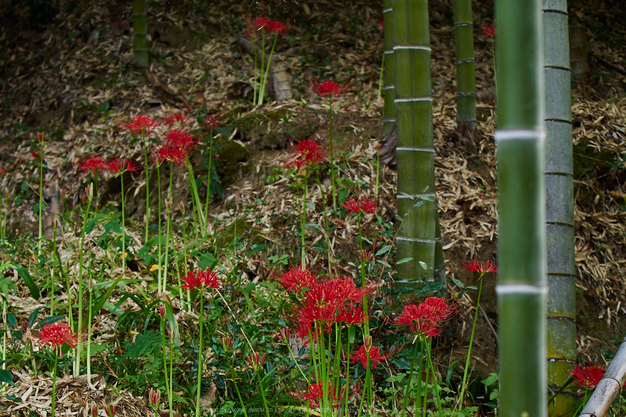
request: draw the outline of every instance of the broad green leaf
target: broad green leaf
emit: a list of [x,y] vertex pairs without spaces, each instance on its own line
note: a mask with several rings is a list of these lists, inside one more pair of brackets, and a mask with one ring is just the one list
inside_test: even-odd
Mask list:
[[3,369],[5,370],[0,370],[0,382],[2,382],[10,385],[16,387],[17,385],[13,383],[12,378],[13,380],[13,376],[12,374],[9,370]]
[[404,258],[396,262],[396,265],[402,264],[408,262],[409,262],[414,258],[410,257],[405,257],[407,258]]
[[392,247],[391,245],[386,245],[384,246],[376,252],[376,256],[379,256],[386,253],[390,251]]

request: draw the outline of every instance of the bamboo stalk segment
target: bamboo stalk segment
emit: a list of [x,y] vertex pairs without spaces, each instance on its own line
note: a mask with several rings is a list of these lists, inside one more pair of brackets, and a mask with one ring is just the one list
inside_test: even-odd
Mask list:
[[397,130],[398,206],[398,215],[404,218],[403,226],[397,235],[397,259],[410,258],[412,260],[396,266],[396,286],[418,284],[421,280],[433,281],[435,264],[436,228],[436,207],[434,161],[430,59],[431,55],[428,10],[428,2],[424,0],[393,0],[391,4],[393,11],[393,27],[394,39],[393,54],[395,62],[395,103]]
[[[547,337],[548,383],[552,391],[558,392],[569,378],[577,359],[576,332],[575,288],[576,273],[575,269],[573,167],[573,152],[572,139],[570,75],[567,4],[567,0],[543,0],[545,103],[546,145],[545,180],[546,188],[546,213],[547,259],[549,294],[547,313]],[[574,409],[576,398],[568,392],[561,392],[550,405],[550,412],[556,415],[570,415]]]
[[395,73],[395,61],[393,53],[394,40],[393,23],[393,10],[391,0],[383,0],[384,43],[384,72],[383,77],[384,85],[383,92],[384,98],[383,119],[383,135],[389,131],[396,122],[395,115],[395,87],[394,83]]
[[498,82],[498,129],[495,136],[498,153],[499,215],[498,267],[499,273],[497,288],[499,317],[500,415],[543,417],[547,416],[546,317],[547,285],[546,264],[544,153],[545,137],[543,103],[544,98],[541,5],[540,0],[498,0],[496,5],[498,36],[497,48]]
[[147,37],[147,25],[146,4],[146,0],[133,0],[133,26],[134,30],[133,45],[135,64],[138,69],[143,70],[147,69],[149,65],[148,51],[149,47]]
[[471,0],[455,0],[453,1],[456,59],[457,79],[457,127],[459,131],[467,131],[473,137],[476,127],[476,92],[475,69]]

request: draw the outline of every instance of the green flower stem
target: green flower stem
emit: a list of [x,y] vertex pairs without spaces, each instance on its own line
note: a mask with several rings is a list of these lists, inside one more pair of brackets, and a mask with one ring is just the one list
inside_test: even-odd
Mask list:
[[204,216],[205,220],[206,232],[208,235],[209,231],[209,221],[208,223],[209,215],[209,201],[211,194],[210,192],[211,188],[212,166],[213,137],[213,131],[210,127],[209,133],[209,137],[210,141],[209,146],[209,159],[208,163],[207,186],[207,191]]
[[[84,248],[84,243],[86,231],[89,222],[90,210],[93,198],[93,190],[91,187],[89,191],[87,209],[83,221],[83,225],[80,244],[79,265],[78,282],[79,286],[78,293],[78,321],[76,331],[80,333],[83,327],[83,270]],[[76,351],[76,355],[74,363],[74,376],[80,376],[80,368],[82,344],[82,338],[79,337],[77,342]]]
[[[183,232],[182,236],[183,240],[183,247],[184,269],[184,275],[186,276],[188,272],[187,246],[186,235],[186,227],[185,214],[184,205],[181,204],[182,218],[182,230]],[[189,312],[191,312],[191,301],[190,294],[191,293],[187,292],[187,307]],[[180,282],[180,276],[179,279]]]
[[479,281],[480,281],[473,323],[467,355],[462,382],[461,390],[457,407],[463,408],[463,396],[465,391],[467,379],[469,372],[470,360],[474,337],[477,320],[479,310],[480,300],[482,291],[483,279],[485,274],[484,272],[480,274]]
[[336,213],[337,210],[336,198],[335,177],[335,167],[334,158],[333,143],[332,116],[332,107],[333,95],[331,92],[329,95],[329,148],[330,152],[331,172],[331,187],[333,202],[333,208]]
[[167,278],[169,259],[169,253],[171,226],[171,216],[172,194],[173,172],[173,163],[170,162],[170,168],[169,191],[168,201],[166,204],[167,215],[166,230],[166,236],[165,257],[164,261],[163,284],[163,292],[166,293],[167,283]]
[[201,232],[201,236],[204,237],[206,236],[206,223],[202,209],[195,179],[192,166],[189,160],[188,155],[185,158],[185,164],[187,168],[190,185],[193,199],[196,211],[197,211],[199,226]]
[[171,405],[172,398],[171,379],[168,378],[167,359],[166,346],[167,348],[166,337],[166,320],[162,316],[161,321],[161,333],[162,337],[163,359],[164,373],[165,381],[165,385],[169,401]]
[[126,242],[125,236],[126,238],[125,227],[125,208],[124,189],[123,178],[124,172],[122,172],[120,176],[121,186],[121,198],[122,214],[121,212],[122,218],[122,276],[125,277],[126,257]]
[[234,372],[231,365],[231,379],[235,388],[240,404],[240,406],[244,413],[244,416],[247,417],[247,411],[239,390],[234,373]]
[[200,403],[201,393],[202,371],[202,359],[203,337],[203,308],[204,290],[204,286],[200,290],[200,300],[199,323],[199,342],[198,365],[197,385],[196,406],[196,417],[200,417]]
[[93,312],[92,308],[93,304],[93,288],[90,284],[89,297],[88,320],[87,347],[86,345],[86,367],[87,379],[88,385],[91,385],[91,344],[92,328]]
[[52,417],[56,416],[55,415],[56,395],[56,389],[57,369],[58,361],[59,349],[61,348],[55,347],[55,356],[53,372],[52,392],[51,397],[51,413]]
[[[369,336],[370,332],[369,323],[369,316],[368,309],[367,294],[363,294],[363,299],[364,325],[364,330],[365,336]],[[359,243],[360,253],[364,252],[363,251],[363,244],[361,224],[361,215],[357,213],[357,218],[359,237]],[[366,289],[365,268],[365,261],[361,259],[361,267],[362,289],[364,290]]]
[[[435,394],[437,400],[438,412],[440,417],[443,417],[442,411],[443,413],[442,406],[439,391],[438,383],[437,381],[436,374],[432,360],[431,353],[431,348],[432,338],[428,338],[428,342],[426,345],[427,351],[428,365],[430,368],[433,378],[433,382]],[[424,408],[426,405],[426,397],[424,400]]]
[[43,147],[43,140],[44,136],[42,132],[38,137],[40,146],[39,155],[39,192],[38,217],[38,234],[39,232],[38,241],[38,256],[42,255],[41,254],[41,250],[43,234],[43,206],[44,202],[43,195]]
[[[51,266],[50,295],[50,311],[52,316],[54,316],[55,298],[55,278],[56,270],[55,272],[56,262],[54,258]],[[57,236],[57,223],[56,218],[53,221],[53,241],[54,249],[56,252]]]
[[259,385],[260,392],[262,397],[263,403],[265,409],[266,415],[266,417],[270,417],[268,405],[264,390],[262,381],[260,376],[260,372],[256,363],[254,366],[255,370],[255,374],[256,374]]
[[328,263],[329,275],[332,279],[333,274],[332,269],[332,255],[331,246],[330,229],[330,225],[328,217],[328,212],[327,208],[326,203],[322,189],[321,181],[319,175],[319,170],[316,170],[316,179],[318,186],[323,207],[323,211],[325,223],[326,238],[327,246],[328,244],[327,253]]
[[265,70],[262,74],[262,77],[257,105],[261,105],[263,104],[265,89],[266,89],[267,81],[271,64],[272,57],[276,46],[278,37],[278,33],[276,33],[274,39],[273,45],[267,62],[267,66]]
[[253,32],[252,38],[254,49],[254,76],[252,84],[253,88],[253,105],[256,105],[258,93],[257,82],[257,69],[258,53],[256,37],[256,31]]
[[306,211],[307,191],[307,185],[308,169],[308,165],[305,170],[305,175],[303,181],[303,189],[301,209],[300,215],[301,231],[301,244],[302,248],[301,255],[301,268],[304,269],[306,268],[306,257],[305,234]]
[[143,145],[144,154],[146,185],[146,204],[145,227],[145,237],[144,244],[148,243],[149,237],[149,221],[150,209],[149,186],[149,174],[148,153],[146,139],[144,130],[142,128],[141,132],[141,136]]
[[346,378],[345,387],[346,393],[344,411],[344,416],[348,416],[348,408],[350,388],[349,380],[350,372],[350,357],[351,353],[350,332],[350,326],[348,326],[348,336],[347,351],[346,355],[347,359],[346,370]]
[[375,195],[376,199],[378,199],[379,193],[379,188],[380,168],[380,148],[377,144],[376,151],[377,162],[376,165],[376,178],[375,191]]
[[298,370],[309,386],[310,382],[310,379],[306,376],[302,370],[302,369],[297,361],[289,344],[287,341],[287,346],[290,356]]
[[[415,346],[412,360],[411,365],[411,369],[408,377],[406,389],[404,391],[403,407],[401,417],[405,416],[407,408],[411,382],[414,369],[415,363],[417,356],[418,345],[417,340],[414,340]],[[420,354],[420,363],[418,366],[418,371],[420,374],[417,388],[416,401],[416,405],[415,410],[421,409],[421,366],[422,358]]]
[[160,168],[161,164],[158,162],[156,163],[157,171],[157,187],[158,191],[157,214],[157,226],[158,230],[157,249],[157,264],[158,268],[157,273],[157,291],[158,295],[163,294],[165,285],[162,285],[162,269],[161,264],[162,260],[161,256],[162,246],[162,240],[161,217],[161,189],[160,172]]
[[6,368],[6,359],[7,339],[8,327],[8,323],[6,319],[7,315],[7,303],[5,298],[3,298],[3,309],[2,313],[3,327],[3,344],[2,361],[3,361],[2,365],[2,369],[5,370]]
[[[341,337],[342,329],[337,322],[335,325],[335,347],[333,369],[333,374],[332,372],[333,380],[333,384],[335,388],[334,396],[338,399],[339,389],[340,369],[341,351]],[[329,341],[329,349],[330,347],[330,339]]]

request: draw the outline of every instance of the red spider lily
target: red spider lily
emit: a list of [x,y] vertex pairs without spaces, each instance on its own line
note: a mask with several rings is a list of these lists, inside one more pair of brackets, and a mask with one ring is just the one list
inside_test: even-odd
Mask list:
[[263,30],[267,28],[270,24],[271,22],[268,18],[264,17],[260,17],[262,18],[257,18],[253,26],[257,31]]
[[465,269],[482,274],[489,273],[496,273],[498,272],[496,267],[492,261],[487,261],[483,262],[475,259],[471,262],[467,262],[462,265]]
[[596,365],[590,365],[582,369],[579,363],[573,372],[572,372],[571,376],[575,379],[578,384],[578,387],[583,387],[587,389],[594,389],[597,385],[604,375],[605,371],[604,369]]
[[93,402],[91,409],[91,413],[92,417],[98,417],[98,406],[94,403]]
[[362,199],[357,200],[353,198],[346,201],[342,206],[349,212],[347,213],[352,213],[356,214],[368,212],[370,213],[374,213],[376,209],[376,203],[374,200]]
[[184,284],[180,287],[191,290],[196,289],[201,289],[205,287],[217,289],[220,288],[220,280],[215,273],[210,270],[209,268],[204,271],[198,271],[196,275],[191,271],[183,278]]
[[133,122],[129,124],[124,126],[126,128],[131,130],[132,134],[136,135],[141,132],[149,136],[151,132],[151,128],[155,127],[158,123],[154,120],[150,119],[149,117],[143,116],[136,116]]
[[[385,356],[380,354],[380,349],[376,346],[369,346],[369,359],[372,365],[370,369],[375,369],[378,363],[379,362],[388,358],[389,355]],[[367,363],[367,354],[368,348],[364,345],[362,345],[361,348],[354,352],[354,354],[350,357],[354,364],[358,361],[361,361],[362,366],[366,369]]]
[[36,159],[40,159],[40,157],[39,153],[35,152],[36,151],[31,151],[31,156]]
[[350,309],[342,308],[339,312],[336,318],[337,322],[344,322],[346,325],[351,326],[357,324],[363,324],[364,319],[365,317],[361,307],[359,307]]
[[214,129],[218,127],[220,123],[219,124],[219,120],[217,120],[217,118],[216,114],[209,114],[211,115],[207,115],[204,119],[205,124],[207,128]]
[[274,21],[270,21],[267,26],[267,29],[271,32],[279,34],[284,37],[284,34],[287,29],[287,28],[282,22]]
[[8,171],[7,170],[7,169],[3,167],[1,168],[0,169],[0,175],[6,175]]
[[157,388],[156,390],[150,389],[149,395],[149,399],[150,403],[153,407],[154,408],[158,407],[160,398],[160,392]]
[[296,311],[295,321],[298,325],[298,333],[304,337],[312,330],[330,332],[333,324],[341,322],[351,325],[363,322],[364,316],[360,307],[354,307],[363,302],[363,296],[372,290],[357,288],[351,277],[343,277],[323,282],[311,281],[309,290],[304,295],[304,303]]
[[315,278],[308,269],[292,268],[285,273],[281,274],[281,276],[276,278],[280,284],[284,286],[287,292],[296,292],[300,290],[305,287],[310,287],[315,280]]
[[278,331],[276,332],[275,336],[279,342],[280,341],[286,342],[289,340],[290,332],[289,328],[287,327],[283,327]]
[[99,157],[92,157],[82,162],[78,167],[84,172],[90,171],[94,173],[101,171],[105,171],[109,169],[106,163]]
[[343,93],[344,89],[340,87],[336,82],[326,81],[317,87],[316,91],[321,97],[325,98],[329,94],[337,96]]
[[167,144],[174,146],[179,148],[186,153],[189,152],[189,149],[196,144],[196,140],[187,133],[186,131],[177,129],[171,129],[168,133],[165,140]]
[[314,141],[310,139],[299,141],[294,151],[296,153],[307,159],[307,156],[317,152],[320,152],[321,148],[319,144]]
[[165,124],[169,125],[167,126],[172,126],[176,124],[180,124],[181,125],[186,123],[187,119],[187,117],[180,112],[179,112],[170,116],[165,120]]
[[171,144],[165,144],[157,149],[156,156],[161,162],[165,161],[179,165],[184,162],[187,155],[187,151],[182,147]]
[[107,169],[115,172],[119,174],[123,173],[128,171],[136,173],[139,168],[139,165],[132,161],[124,159],[116,158],[107,163]]
[[496,33],[496,29],[493,27],[488,26],[488,27],[483,28],[483,32],[487,35],[491,37],[493,37]]
[[42,345],[53,347],[60,347],[65,343],[74,348],[76,347],[77,339],[77,333],[72,333],[70,327],[64,323],[54,323],[45,325],[39,332],[37,336]]
[[384,19],[380,19],[379,24],[381,30],[384,30]]
[[266,357],[265,352],[261,358],[259,352],[253,352],[252,355],[246,355],[246,358],[251,367],[257,369],[255,368],[260,367],[264,364]]
[[[323,383],[322,382],[310,385],[308,391],[303,393],[296,393],[295,395],[301,399],[306,401],[307,399],[309,402],[309,407],[314,408],[319,407],[319,402],[323,397]],[[336,397],[334,394],[335,390],[333,385],[329,381],[328,386],[328,396],[329,400],[332,400],[333,406],[336,409],[339,405]]]
[[421,304],[417,305],[413,304],[405,306],[403,312],[398,318],[395,323],[397,325],[408,325],[411,331],[416,334],[421,336],[432,337],[439,336],[441,332],[437,325],[452,315],[454,309],[446,303],[443,299],[435,297],[428,297]]

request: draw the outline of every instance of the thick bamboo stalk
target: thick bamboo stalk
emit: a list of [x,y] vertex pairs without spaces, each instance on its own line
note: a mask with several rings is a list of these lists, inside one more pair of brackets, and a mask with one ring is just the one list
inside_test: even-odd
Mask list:
[[473,38],[473,30],[471,0],[453,0],[455,38],[456,59],[457,77],[457,127],[459,132],[466,132],[472,137],[474,136],[476,127],[476,93],[475,64]]
[[413,260],[396,266],[396,285],[414,284],[422,280],[433,281],[435,257],[435,238],[436,200],[435,189],[430,60],[428,5],[427,0],[392,0],[394,21],[395,99],[398,144],[397,149],[398,184],[398,214],[406,219],[396,238],[398,259],[410,258]]
[[626,381],[626,337],[620,346],[613,360],[582,411],[579,417],[603,417],[607,412],[614,401],[620,393],[622,387]]
[[133,0],[133,25],[134,31],[133,46],[135,62],[136,67],[140,70],[145,70],[149,67],[148,51],[147,28],[146,0]]
[[393,22],[393,15],[392,0],[383,0],[384,42],[384,86],[383,131],[383,135],[395,125],[396,121],[396,115],[394,99],[395,99],[395,86],[394,82],[395,74],[395,62],[393,52],[394,41]]
[[546,302],[547,294],[546,261],[544,165],[544,140],[545,136],[543,108],[543,48],[540,0],[498,0],[496,5],[498,37],[497,50],[498,76],[498,129],[495,134],[498,152],[499,214],[499,280],[497,285],[499,316],[500,415],[543,417],[547,416],[546,331]]
[[[547,203],[546,216],[547,240],[547,259],[549,294],[547,316],[547,334],[548,384],[553,392],[558,392],[569,378],[577,357],[576,335],[574,221],[573,170],[573,155],[572,138],[567,4],[567,0],[543,0],[544,53],[546,146],[545,178]],[[550,405],[551,413],[558,416],[569,415],[575,410],[576,396],[564,391]]]

